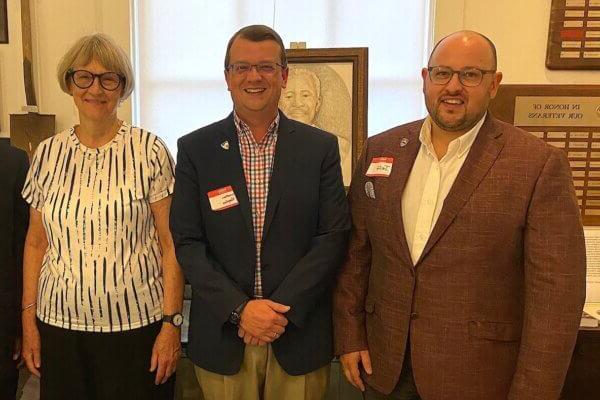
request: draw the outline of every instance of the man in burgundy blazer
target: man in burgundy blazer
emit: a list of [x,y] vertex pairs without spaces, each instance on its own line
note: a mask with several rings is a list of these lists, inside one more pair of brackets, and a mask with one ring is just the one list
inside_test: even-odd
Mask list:
[[[558,399],[575,341],[585,295],[585,245],[569,164],[564,152],[515,127],[499,121],[486,113],[489,102],[496,94],[502,75],[496,71],[496,52],[490,40],[477,33],[462,30],[441,40],[431,55],[428,68],[422,69],[423,87],[429,118],[400,126],[370,138],[354,174],[349,196],[353,221],[348,257],[341,271],[334,296],[335,345],[347,378],[357,387],[366,391],[366,398],[491,400],[510,399]],[[433,168],[442,168],[442,175],[432,177]],[[443,170],[452,164],[458,172]]]

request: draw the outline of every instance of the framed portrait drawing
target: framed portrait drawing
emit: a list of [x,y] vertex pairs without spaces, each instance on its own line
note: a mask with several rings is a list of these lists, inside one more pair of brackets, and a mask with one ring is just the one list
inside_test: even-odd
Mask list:
[[8,43],[8,27],[7,4],[7,0],[0,0],[0,44],[4,44]]
[[289,71],[286,88],[282,90],[279,106],[286,116],[332,133],[338,138],[342,171],[345,186],[349,186],[352,172],[360,155],[367,136],[368,48],[316,48],[312,49],[286,49]]

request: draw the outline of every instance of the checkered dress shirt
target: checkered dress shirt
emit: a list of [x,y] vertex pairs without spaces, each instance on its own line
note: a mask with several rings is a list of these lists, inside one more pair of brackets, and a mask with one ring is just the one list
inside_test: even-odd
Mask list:
[[234,113],[234,117],[248,193],[251,204],[256,254],[254,298],[263,298],[261,274],[261,248],[265,214],[269,187],[273,166],[279,121],[279,113],[271,124],[261,142],[257,143],[249,127]]

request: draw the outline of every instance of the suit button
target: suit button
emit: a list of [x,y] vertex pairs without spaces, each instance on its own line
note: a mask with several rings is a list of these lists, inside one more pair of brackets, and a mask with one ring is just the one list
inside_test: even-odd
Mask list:
[[413,320],[414,320],[418,318],[419,314],[415,312],[413,312],[412,314],[411,312],[410,319]]

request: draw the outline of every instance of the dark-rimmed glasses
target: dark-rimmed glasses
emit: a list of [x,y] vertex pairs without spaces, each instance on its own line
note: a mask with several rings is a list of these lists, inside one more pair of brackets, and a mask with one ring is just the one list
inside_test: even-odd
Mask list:
[[467,67],[459,70],[455,70],[447,66],[431,66],[426,69],[428,69],[430,80],[437,85],[444,85],[451,81],[454,74],[458,74],[459,81],[463,86],[470,87],[474,87],[480,85],[485,74],[495,73],[497,70],[485,70],[473,67]]
[[125,82],[125,77],[114,72],[107,72],[100,74],[95,74],[86,70],[69,70],[67,73],[67,77],[71,79],[76,86],[82,89],[87,89],[93,85],[95,79],[98,78],[101,87],[109,91],[113,91],[120,87],[121,82]]
[[227,70],[232,72],[237,75],[245,75],[250,72],[252,68],[256,68],[256,70],[260,75],[271,76],[276,73],[278,67],[284,68],[284,66],[278,63],[274,62],[264,62],[256,64],[252,64],[244,62],[240,62],[231,64],[227,68]]

